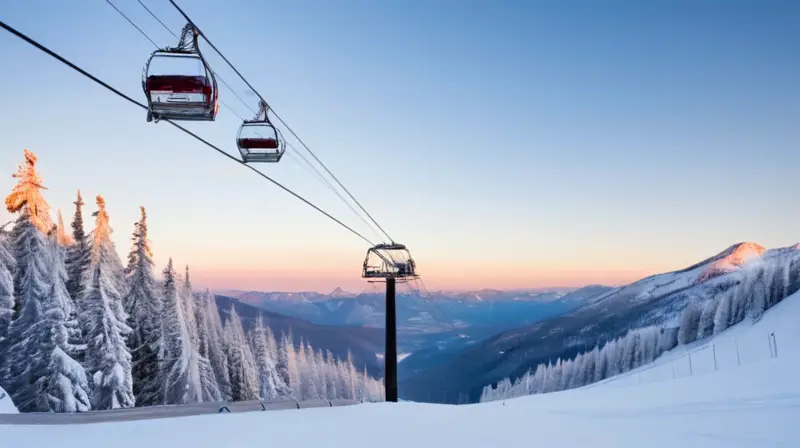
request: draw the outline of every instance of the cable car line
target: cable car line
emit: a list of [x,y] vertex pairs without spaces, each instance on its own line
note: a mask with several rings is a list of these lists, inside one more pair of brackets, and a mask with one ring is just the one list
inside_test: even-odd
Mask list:
[[[325,170],[347,194],[353,201],[366,215],[385,236],[393,243],[393,238],[389,235],[363,206],[341,182],[315,154],[280,116],[272,109],[273,114]],[[266,101],[263,97],[247,80],[239,71],[225,56],[208,38],[202,31],[176,3],[174,0],[169,0],[179,13],[193,26],[209,45],[231,68],[260,99],[266,103]]]
[[448,324],[453,330],[457,330],[457,328],[454,324],[452,320],[442,310],[438,305],[435,300],[429,300],[425,298],[419,288],[415,288],[411,286],[410,282],[405,282],[406,285],[410,293],[415,296],[423,302],[427,304],[433,303],[436,307],[441,315],[441,319],[437,317],[435,313],[430,313],[432,318],[437,321],[444,324]]
[[105,1],[124,18],[128,21],[128,23],[132,26],[147,39],[157,48],[159,48],[159,46],[140,28],[120,10],[109,0]]
[[[440,314],[444,317],[453,329],[454,330],[458,330],[453,321],[444,311],[439,305],[438,302],[432,294],[428,290],[421,276],[413,279],[419,293],[424,290],[425,294],[434,305],[438,309]],[[422,284],[422,288],[420,288],[420,283]],[[408,284],[409,288],[412,287]]]
[[138,3],[165,29],[175,38],[177,39],[178,37],[172,30],[153,13],[141,0],[137,0]]
[[[316,175],[364,224],[380,239],[382,238],[376,231],[372,225],[348,202],[322,173],[300,152],[294,146],[287,142],[287,146],[297,153],[307,166],[302,167],[308,170],[309,167]],[[140,0],[136,0],[152,17],[174,37],[179,38],[161,19]],[[157,48],[159,48],[155,42],[129,18],[121,11],[112,4],[110,0],[106,0],[109,4]],[[215,76],[223,83],[240,102],[252,112],[256,113],[236,92],[219,74],[210,69]],[[233,108],[220,99],[220,103],[228,109],[243,122],[247,121]],[[302,166],[297,159],[293,159],[297,162]]]
[[[368,221],[359,213],[355,209],[351,203],[347,201],[337,189],[320,172],[308,159],[290,143],[287,143],[288,148],[294,150],[291,152],[287,151],[289,157],[310,173],[309,167],[313,170],[313,174],[316,174],[316,178],[331,190],[370,230],[380,241],[382,237]],[[299,156],[304,161],[306,165],[303,165],[295,156]]]
[[[257,169],[247,164],[211,143],[196,134],[171,120],[165,119],[165,121],[231,160],[249,169],[265,179],[303,202],[372,246],[375,246],[370,240],[341,221],[282,184],[263,173]],[[132,104],[147,110],[147,106],[135,100],[106,83],[33,39],[27,36],[1,20],[0,21],[0,26],[7,31],[83,75]]]

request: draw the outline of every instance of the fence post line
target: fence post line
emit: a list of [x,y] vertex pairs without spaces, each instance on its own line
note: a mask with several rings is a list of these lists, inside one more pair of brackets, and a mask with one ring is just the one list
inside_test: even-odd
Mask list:
[[716,355],[715,344],[712,344],[712,353],[714,364],[714,368],[716,372],[718,370],[717,363]]
[[776,338],[774,331],[773,333],[772,331],[771,336],[772,340],[772,344],[774,348],[774,353],[775,353],[774,357],[777,358],[778,358],[778,352]]
[[689,368],[690,377],[691,376],[693,376],[693,372],[691,356],[691,352],[690,352],[688,353],[687,353]]
[[740,355],[737,337],[734,334],[734,342],[736,351],[737,359],[737,366],[741,366]]

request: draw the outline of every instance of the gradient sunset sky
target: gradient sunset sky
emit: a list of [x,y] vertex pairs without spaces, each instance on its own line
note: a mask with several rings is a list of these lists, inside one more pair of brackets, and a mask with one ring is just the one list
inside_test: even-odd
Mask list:
[[[181,0],[180,5],[396,240],[409,245],[429,289],[512,288],[625,283],[649,274],[684,267],[740,241],[754,241],[771,248],[800,242],[800,125],[800,3],[789,1],[595,1],[345,0],[339,1]],[[366,244],[294,198],[164,123],[146,123],[144,113],[10,34],[0,31],[0,124],[0,189],[5,195],[15,183],[11,176],[27,147],[38,154],[48,202],[70,221],[76,189],[81,189],[92,213],[95,194],[105,195],[118,250],[125,257],[140,204],[147,208],[158,271],[170,255],[178,265],[190,264],[195,284],[215,288],[329,291],[338,285],[353,291],[370,288],[359,276]],[[141,102],[141,72],[152,46],[104,1],[5,0],[0,5],[0,18]],[[335,195],[290,156],[261,169],[374,240],[378,240]],[[191,123],[188,127],[234,154],[238,118],[222,106],[216,123]],[[135,0],[111,0],[161,46],[177,43]],[[255,107],[257,99],[215,53],[206,49],[215,70]],[[185,24],[166,0],[142,0],[176,32]],[[243,115],[250,115],[224,86],[220,98]],[[13,218],[2,210],[2,223]]]

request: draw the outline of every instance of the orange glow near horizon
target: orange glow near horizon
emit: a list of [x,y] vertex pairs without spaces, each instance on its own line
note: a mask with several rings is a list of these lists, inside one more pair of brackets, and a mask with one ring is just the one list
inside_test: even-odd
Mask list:
[[[600,284],[614,286],[630,283],[654,273],[640,269],[615,269],[549,268],[508,270],[479,268],[463,269],[436,269],[436,265],[420,271],[429,290],[459,290],[496,289],[500,290],[557,287],[579,287],[591,284]],[[315,291],[327,294],[338,286],[350,292],[358,292],[377,289],[374,285],[361,278],[358,267],[351,269],[320,269],[313,271],[303,271],[287,266],[280,270],[270,268],[260,269],[216,269],[209,266],[198,266],[191,269],[194,284],[217,290],[226,289],[265,291]]]

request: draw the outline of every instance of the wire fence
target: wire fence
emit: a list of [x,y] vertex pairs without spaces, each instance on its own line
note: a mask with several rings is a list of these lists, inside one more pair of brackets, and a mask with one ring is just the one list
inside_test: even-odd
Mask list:
[[709,344],[694,348],[686,347],[684,353],[677,353],[670,357],[662,360],[657,360],[649,365],[634,370],[587,386],[591,387],[612,385],[612,387],[633,385],[672,380],[679,378],[711,373],[722,370],[741,367],[742,365],[778,357],[779,349],[776,335],[774,331],[767,334],[762,338],[740,338],[735,335],[731,337],[721,338]]

